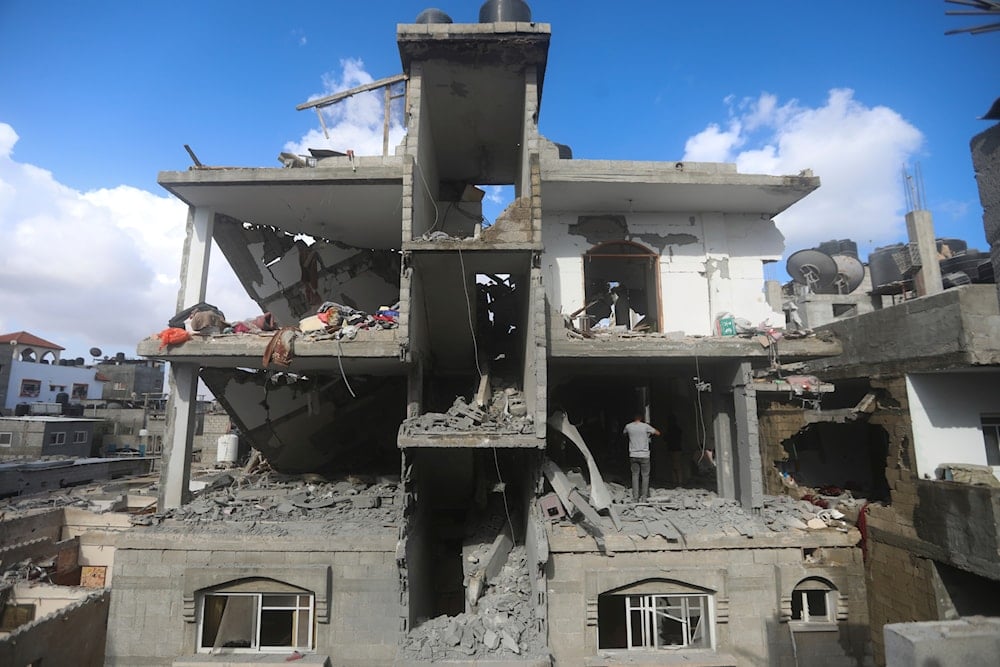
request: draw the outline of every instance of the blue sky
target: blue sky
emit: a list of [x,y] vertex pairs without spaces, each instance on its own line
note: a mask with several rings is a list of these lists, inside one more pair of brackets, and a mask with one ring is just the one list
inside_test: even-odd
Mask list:
[[[401,72],[394,24],[410,22],[430,3],[399,0],[360,2],[110,2],[82,3],[2,0],[0,9],[0,233],[17,255],[0,261],[0,331],[27,330],[69,347],[73,357],[92,345],[132,354],[136,340],[163,327],[173,308],[184,213],[156,184],[157,171],[188,168],[187,143],[207,165],[276,166],[279,151],[302,145],[318,126],[315,113],[295,111],[295,105],[311,97]],[[866,248],[904,240],[901,166],[919,163],[938,236],[960,237],[985,250],[979,201],[968,148],[970,138],[990,125],[979,119],[1000,92],[1000,34],[944,36],[944,32],[975,20],[944,15],[952,6],[938,0],[848,0],[824,3],[793,1],[690,3],[633,1],[533,0],[533,19],[553,25],[540,124],[543,135],[570,146],[578,158],[659,160],[700,159],[734,161],[745,172],[792,173],[811,167],[824,186],[778,221],[792,251],[832,238],[850,237]],[[360,105],[344,121],[335,148],[362,148],[373,126]],[[479,2],[439,2],[458,23],[477,21]],[[208,300],[239,309],[247,307],[229,282]],[[45,275],[24,275],[41,265]],[[253,313],[226,312],[233,319]]]

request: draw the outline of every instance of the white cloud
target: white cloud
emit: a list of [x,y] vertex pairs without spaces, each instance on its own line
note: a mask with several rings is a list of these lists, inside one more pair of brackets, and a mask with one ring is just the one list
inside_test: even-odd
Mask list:
[[776,96],[765,93],[754,99],[746,99],[731,108],[727,131],[714,124],[687,140],[684,160],[735,161],[741,173],[796,174],[808,168],[821,178],[821,187],[776,219],[785,238],[788,252],[812,246],[829,239],[852,238],[864,253],[872,247],[905,240],[905,201],[900,177],[902,166],[910,162],[923,145],[923,134],[895,111],[883,106],[868,107],[854,99],[852,89],[833,89],[822,107],[808,108],[794,99],[780,105]]
[[[308,155],[308,148],[322,148],[345,152],[352,149],[356,155],[383,155],[384,90],[380,89],[353,96],[336,104],[321,108],[327,129],[326,135],[319,125],[305,134],[300,140],[287,142],[284,150],[297,154]],[[370,83],[375,79],[365,70],[362,60],[349,59],[341,61],[341,74],[328,73],[323,78],[323,92],[311,96],[310,100],[318,99],[329,95]],[[390,155],[405,136],[405,130],[401,117],[402,100],[395,100],[390,118],[389,149]]]
[[[187,213],[184,203],[125,185],[83,193],[59,183],[50,171],[12,159],[17,136],[12,126],[0,122],[0,237],[5,239],[3,260],[0,264],[0,332],[26,330],[68,348],[67,356],[75,356],[92,346],[134,354],[137,341],[164,328],[175,310],[179,279],[179,270]],[[222,308],[232,307],[238,311],[226,315],[245,317],[260,311],[247,297],[218,251],[210,271],[208,300]]]

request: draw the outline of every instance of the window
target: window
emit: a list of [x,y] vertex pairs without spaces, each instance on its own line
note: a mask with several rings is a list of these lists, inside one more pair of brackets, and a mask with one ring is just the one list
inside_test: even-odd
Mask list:
[[711,615],[712,596],[705,594],[647,594],[643,595],[602,595],[599,600],[599,644],[601,649],[625,648],[632,650],[671,648],[676,649],[713,649],[713,639]]
[[87,431],[75,431],[73,435],[73,444],[82,444],[87,442]]
[[199,640],[199,652],[224,651],[247,652],[296,649],[312,649],[314,595],[289,593],[212,593],[203,595]]
[[67,389],[65,385],[61,385],[49,384],[49,392],[63,392]]
[[10,447],[12,444],[12,432],[0,432],[0,447]]
[[48,445],[64,445],[66,441],[66,432],[54,432],[49,434],[48,441]]
[[41,386],[41,382],[37,380],[23,379],[21,382],[19,397],[36,398],[40,395]]
[[0,632],[10,632],[25,624],[35,620],[36,610],[34,604],[24,604],[8,603],[0,609]]
[[89,385],[84,383],[74,383],[72,387],[72,391],[71,396],[74,400],[82,400],[87,398],[88,396]]
[[986,453],[987,465],[994,466],[1000,466],[1000,416],[983,416],[981,422]]
[[827,582],[819,579],[805,579],[796,586],[792,594],[792,609],[791,620],[806,623],[830,623],[836,620],[835,609],[836,605],[835,588]]

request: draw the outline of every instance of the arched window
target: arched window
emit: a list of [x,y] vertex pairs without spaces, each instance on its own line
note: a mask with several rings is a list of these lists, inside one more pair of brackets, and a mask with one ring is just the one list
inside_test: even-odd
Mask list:
[[20,356],[20,361],[31,362],[38,362],[38,357],[34,349],[30,348],[26,348],[21,351]]
[[198,651],[216,653],[277,652],[295,649],[312,650],[314,641],[313,636],[315,597],[312,592],[273,579],[261,578],[248,578],[198,592]]
[[836,589],[829,581],[816,577],[810,577],[799,582],[794,589],[792,595],[792,608],[791,621],[806,623],[830,623],[836,621]]
[[714,649],[714,592],[675,581],[654,579],[641,582],[601,594],[598,599],[598,639],[599,649],[651,650],[669,648],[673,650],[684,649]]
[[586,311],[591,327],[606,322],[632,330],[658,331],[659,327],[658,255],[648,248],[637,243],[623,240],[600,243],[584,255],[584,270]]

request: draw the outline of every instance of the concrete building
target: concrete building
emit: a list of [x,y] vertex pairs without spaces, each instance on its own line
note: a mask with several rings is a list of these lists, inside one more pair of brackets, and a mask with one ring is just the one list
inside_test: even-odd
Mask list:
[[73,418],[57,416],[23,416],[19,417],[0,417],[0,461],[14,459],[33,459],[52,456],[67,458],[88,457],[91,453],[95,427],[101,420],[85,418]]
[[97,369],[106,380],[100,397],[107,401],[128,401],[138,404],[149,398],[158,399],[162,397],[164,386],[165,364],[157,360],[125,358],[123,354],[121,358],[109,359],[96,365]]
[[[779,259],[784,245],[772,219],[820,185],[813,175],[741,175],[732,164],[579,160],[537,131],[551,26],[531,21],[527,5],[487,2],[477,23],[425,22],[396,26],[403,74],[299,106],[320,107],[375,90],[384,98],[389,128],[394,99],[403,99],[404,140],[392,155],[281,155],[285,168],[203,168],[160,173],[159,183],[190,206],[178,312],[210,299],[206,270],[213,239],[254,299],[284,327],[276,332],[247,319],[242,334],[202,334],[164,349],[155,337],[139,343],[139,355],[170,362],[171,393],[160,495],[161,522],[134,531],[117,544],[106,665],[195,665],[220,660],[282,661],[295,650],[321,665],[407,665],[428,663],[548,664],[835,665],[864,663],[868,613],[858,530],[788,499],[765,495],[757,412],[757,394],[788,390],[754,374],[784,363],[837,355],[841,348],[834,339],[780,337],[760,321],[784,319],[763,297],[763,263]],[[191,500],[190,471],[198,378],[203,379],[279,477],[278,485],[221,480]],[[638,412],[669,436],[652,444],[653,490],[647,503],[632,502],[622,428]],[[480,185],[510,185],[513,201],[492,225],[483,223]]]
[[810,364],[817,375],[836,384],[836,393],[824,398],[821,411],[770,402],[761,409],[765,462],[775,466],[768,476],[768,491],[779,492],[793,479],[814,494],[818,488],[839,487],[871,502],[860,511],[859,525],[866,525],[866,582],[875,660],[884,665],[883,628],[886,624],[946,620],[975,615],[999,616],[1000,482],[1000,394],[995,390],[1000,379],[1000,320],[993,285],[966,285],[826,326],[843,343],[843,354]]
[[25,406],[25,415],[32,404],[78,403],[87,399],[100,397],[105,380],[95,369],[82,366],[82,359],[73,360],[72,365],[61,359],[62,347],[23,331],[0,336],[0,346],[10,352],[10,357],[0,358],[0,395],[4,414],[13,414],[19,406]]

